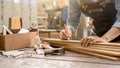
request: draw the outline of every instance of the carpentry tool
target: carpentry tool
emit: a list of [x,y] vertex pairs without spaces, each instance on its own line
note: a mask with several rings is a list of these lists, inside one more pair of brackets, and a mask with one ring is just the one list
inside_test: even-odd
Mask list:
[[[65,54],[65,52],[64,48],[55,48],[51,47],[48,43],[41,43],[40,38],[36,38],[35,41],[34,49],[35,48],[34,50],[38,53],[36,54],[45,55],[49,54],[56,55],[61,55]],[[39,45],[39,46],[38,47],[38,45]]]
[[27,29],[30,30],[30,31],[36,29],[38,29],[38,24],[35,20],[34,22],[32,22],[31,26]]
[[4,33],[1,34],[6,35],[7,33],[7,32],[5,28],[2,28],[2,32]]
[[42,44],[42,45],[44,49],[43,49],[39,47],[38,47],[35,49],[33,50],[35,50],[37,54],[42,55],[46,55],[50,54],[55,55],[61,55],[65,54],[65,52],[64,48],[53,48],[45,44]]
[[13,32],[4,25],[1,26],[10,34],[13,34]]
[[46,38],[42,38],[42,40],[51,44],[53,45],[51,46],[59,47],[63,47],[68,50],[80,53],[85,54],[91,55],[103,58],[114,60],[120,60],[119,56],[120,58],[120,43],[103,43],[91,44],[90,46],[86,47],[84,47],[80,46],[80,44],[81,42],[77,40],[64,40],[56,39]]
[[45,51],[44,51],[42,46],[41,45],[41,41],[39,36],[37,36],[36,38],[35,36],[34,42],[35,40],[34,48],[34,52],[35,50],[37,54],[44,56],[45,55]]
[[57,55],[61,55],[65,54],[65,52],[64,48],[54,48],[52,47],[48,44],[42,44],[42,46],[45,50],[45,54],[47,54]]
[[23,33],[27,33],[31,32],[27,29],[23,28],[19,30],[21,31],[18,32],[18,34]]
[[34,41],[35,39],[35,46],[36,44],[35,48],[39,48],[38,47],[42,49],[41,43],[42,45],[40,38],[41,37],[36,36],[38,37],[35,37]]

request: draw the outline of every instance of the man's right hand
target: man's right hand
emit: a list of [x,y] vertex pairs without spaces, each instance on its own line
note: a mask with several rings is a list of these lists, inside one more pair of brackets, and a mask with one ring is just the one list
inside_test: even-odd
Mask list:
[[72,32],[70,30],[66,31],[65,30],[61,30],[60,35],[60,39],[65,40],[69,40],[71,37],[72,36]]

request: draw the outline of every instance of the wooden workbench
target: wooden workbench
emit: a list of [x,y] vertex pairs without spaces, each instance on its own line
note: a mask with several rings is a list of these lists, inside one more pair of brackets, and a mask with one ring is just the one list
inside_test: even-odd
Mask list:
[[98,58],[91,56],[80,54],[68,51],[67,51],[65,55],[61,56],[49,56],[43,57],[39,55],[35,55],[30,49],[28,53],[30,53],[29,56],[30,57],[25,57],[15,58],[17,59],[13,58],[8,58],[1,56],[0,59],[0,68],[120,68],[120,62],[116,61],[113,61],[104,59]]

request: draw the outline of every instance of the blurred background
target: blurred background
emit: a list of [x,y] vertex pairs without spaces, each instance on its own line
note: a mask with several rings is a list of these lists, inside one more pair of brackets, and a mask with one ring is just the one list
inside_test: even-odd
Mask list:
[[[54,38],[58,38],[59,34],[59,31],[63,29],[64,28],[63,25],[67,22],[68,14],[68,0],[43,0],[45,1],[41,0],[0,0],[0,26],[2,25],[6,25],[8,28],[9,24],[9,20],[10,22],[9,18],[14,17],[20,17],[22,18],[22,22],[23,28],[29,28],[33,23],[37,23],[37,30],[38,28],[40,32],[41,31],[40,37],[41,36],[45,36],[46,38],[46,35],[44,34],[48,34],[50,32],[55,33],[56,31],[56,35],[52,34],[52,36],[57,36]],[[89,20],[89,18],[88,18],[83,15],[80,17],[82,17],[80,21],[81,23],[80,27],[78,27],[78,37],[88,36],[90,34],[86,31],[85,27],[85,25],[86,27]],[[0,32],[2,32],[2,27],[0,27]],[[43,34],[43,28],[45,33]]]

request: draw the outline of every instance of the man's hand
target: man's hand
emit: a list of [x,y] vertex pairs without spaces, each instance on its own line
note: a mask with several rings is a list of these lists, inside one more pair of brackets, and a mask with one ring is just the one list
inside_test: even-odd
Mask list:
[[71,38],[72,34],[72,33],[69,29],[67,32],[64,30],[63,29],[60,33],[60,39],[65,40],[69,40]]
[[86,38],[83,38],[81,41],[81,46],[86,47],[90,45],[90,44],[101,43],[107,43],[108,41],[104,39],[100,38],[102,37],[94,36],[90,36]]

